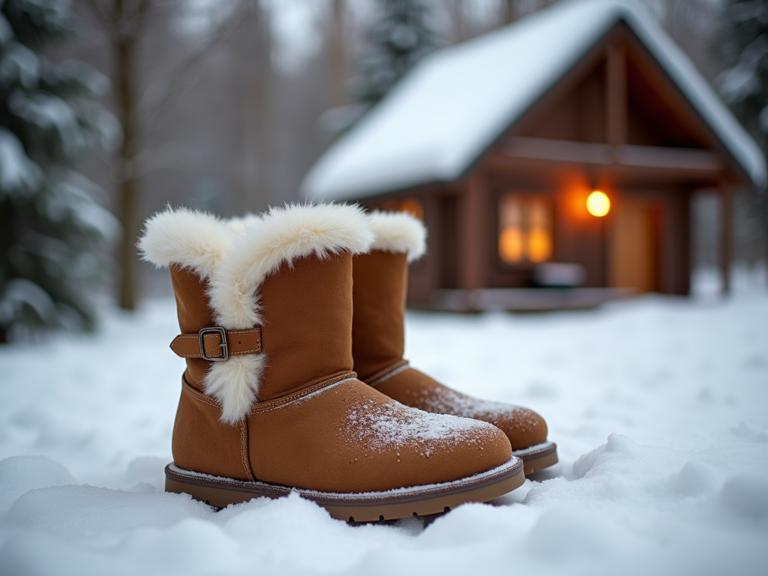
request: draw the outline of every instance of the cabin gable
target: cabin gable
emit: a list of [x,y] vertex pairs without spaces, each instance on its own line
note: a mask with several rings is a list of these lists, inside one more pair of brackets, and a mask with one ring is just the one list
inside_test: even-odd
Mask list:
[[[602,165],[614,164],[673,170],[678,167],[679,176],[687,180],[696,179],[716,185],[726,164],[732,164],[728,177],[735,184],[750,185],[749,177],[741,170],[714,133],[626,24],[619,22],[585,57],[544,94],[529,110],[505,129],[495,143],[476,161],[475,166],[495,155],[491,163],[504,157],[592,164],[599,170]],[[638,154],[645,156],[641,159],[621,158]],[[608,147],[627,146],[620,151]],[[592,144],[604,146],[578,146]]]

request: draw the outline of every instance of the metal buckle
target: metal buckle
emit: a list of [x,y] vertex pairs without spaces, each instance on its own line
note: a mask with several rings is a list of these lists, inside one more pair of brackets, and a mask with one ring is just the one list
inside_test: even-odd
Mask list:
[[[208,327],[200,329],[199,334],[199,346],[202,359],[213,362],[219,362],[228,360],[229,356],[228,344],[225,329],[221,327]],[[222,356],[210,357],[206,356],[204,342],[204,334],[217,334],[220,336],[221,342],[219,346],[222,350]]]

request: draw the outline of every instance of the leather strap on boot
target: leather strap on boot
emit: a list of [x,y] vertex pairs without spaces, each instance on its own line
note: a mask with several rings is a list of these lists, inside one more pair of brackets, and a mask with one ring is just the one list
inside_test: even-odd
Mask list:
[[201,329],[197,334],[182,334],[175,337],[170,346],[177,355],[184,358],[197,358],[215,362],[227,360],[230,355],[252,354],[261,352],[262,346],[261,326],[250,329],[240,330],[227,330],[221,327],[209,327]]

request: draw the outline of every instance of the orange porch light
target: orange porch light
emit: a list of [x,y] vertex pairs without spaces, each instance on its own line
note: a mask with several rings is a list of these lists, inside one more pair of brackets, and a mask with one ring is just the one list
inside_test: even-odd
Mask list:
[[593,190],[587,198],[587,209],[590,214],[596,217],[602,217],[608,214],[610,210],[610,200],[606,194],[599,190]]

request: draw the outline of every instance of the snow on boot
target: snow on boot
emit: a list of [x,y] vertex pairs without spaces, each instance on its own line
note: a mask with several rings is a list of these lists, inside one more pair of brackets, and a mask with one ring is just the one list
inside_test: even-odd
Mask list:
[[456,415],[488,422],[504,431],[511,443],[514,454],[524,460],[526,474],[554,465],[558,461],[556,445],[547,440],[547,425],[543,418],[532,410],[503,403],[480,400],[454,391],[413,368],[403,359],[404,347],[404,317],[408,277],[408,262],[418,259],[425,251],[426,231],[421,221],[406,213],[384,213],[376,212],[369,216],[376,238],[369,253],[355,255],[353,259],[353,278],[354,304],[352,345],[355,370],[359,378],[384,394],[406,405],[432,413]]
[[146,260],[170,269],[181,332],[170,347],[187,362],[173,435],[173,463],[166,468],[166,491],[187,493],[218,508],[262,496],[277,497],[294,491],[326,508],[337,519],[361,521],[397,518],[441,512],[468,501],[485,502],[517,488],[524,481],[522,461],[513,456],[506,435],[489,424],[451,416],[439,416],[403,406],[355,378],[352,356],[352,257],[367,250],[372,239],[368,218],[354,205],[289,206],[243,222],[237,229],[210,215],[184,210],[168,210],[149,219],[139,246]]

